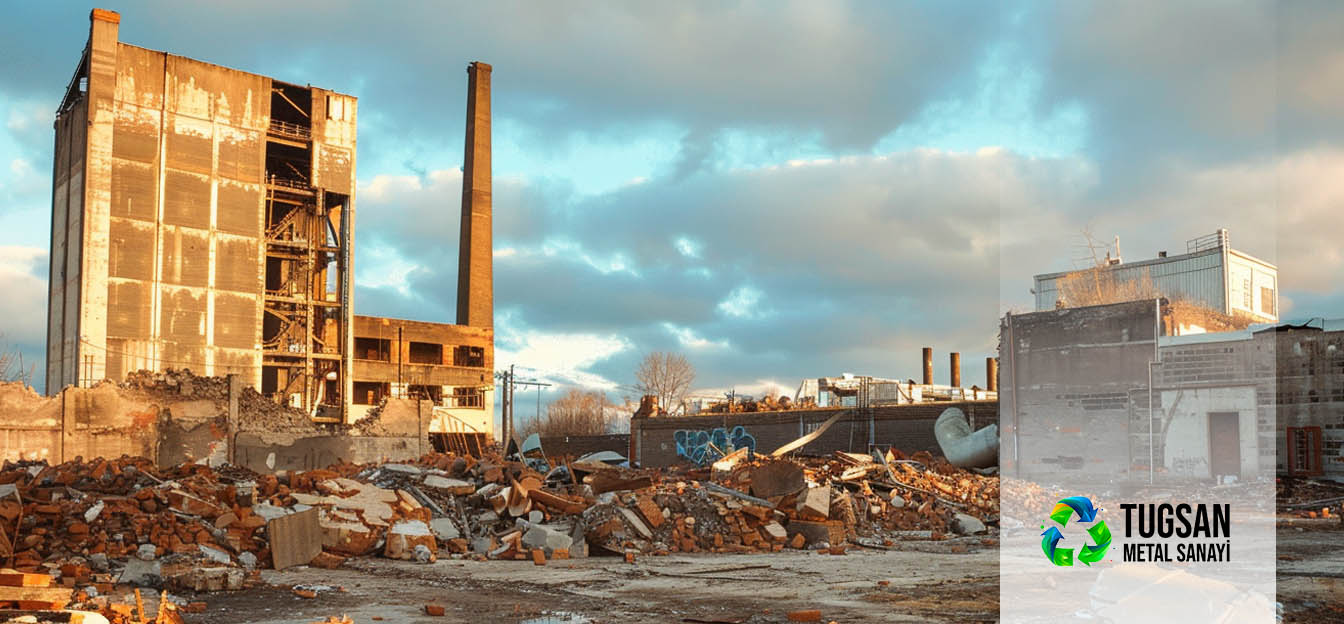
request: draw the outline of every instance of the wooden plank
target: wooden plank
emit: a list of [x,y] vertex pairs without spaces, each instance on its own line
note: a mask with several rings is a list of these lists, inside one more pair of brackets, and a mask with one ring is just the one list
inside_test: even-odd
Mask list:
[[50,604],[57,608],[63,607],[70,601],[73,590],[69,588],[49,587],[22,587],[0,586],[0,602],[11,601],[22,603],[35,603]]
[[0,586],[15,587],[50,587],[53,583],[53,577],[43,574],[28,574],[10,570],[6,570],[0,573]]
[[306,565],[322,551],[322,538],[318,520],[318,512],[315,507],[307,510],[270,520],[267,525],[267,531],[270,544],[274,569],[280,570],[299,565]]
[[824,434],[842,415],[852,413],[849,411],[842,411],[835,414],[823,423],[818,429],[791,442],[780,447],[770,454],[773,457],[779,457],[789,452],[802,447]]

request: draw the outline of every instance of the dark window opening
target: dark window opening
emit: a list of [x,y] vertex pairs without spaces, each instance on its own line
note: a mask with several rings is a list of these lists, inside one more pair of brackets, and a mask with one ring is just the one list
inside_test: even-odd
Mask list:
[[354,337],[354,357],[360,359],[390,362],[391,341],[387,339]]
[[434,364],[438,365],[443,363],[443,345],[439,344],[418,342],[410,342],[408,352],[408,362],[420,364]]
[[301,188],[307,188],[311,186],[310,181],[312,162],[311,150],[278,143],[268,143],[266,147],[266,181],[271,184]]
[[299,86],[272,81],[271,107],[270,114],[272,120],[300,126],[311,127],[312,94],[311,89]]
[[456,346],[453,351],[454,357],[454,365],[465,367],[481,367],[485,366],[484,351],[484,347],[466,346]]
[[359,405],[377,405],[390,393],[390,384],[385,382],[362,382],[356,381],[354,384],[352,402]]

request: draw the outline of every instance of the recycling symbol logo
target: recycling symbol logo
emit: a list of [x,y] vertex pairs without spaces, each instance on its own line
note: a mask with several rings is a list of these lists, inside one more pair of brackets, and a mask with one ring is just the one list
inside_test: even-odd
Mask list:
[[1066,526],[1073,516],[1077,515],[1079,522],[1096,522],[1086,531],[1092,538],[1093,544],[1083,545],[1077,554],[1077,560],[1089,566],[1103,558],[1111,542],[1111,534],[1105,522],[1096,518],[1097,513],[1102,510],[1094,507],[1090,499],[1080,496],[1073,496],[1059,500],[1048,517],[1059,526],[1051,526],[1043,532],[1042,549],[1049,560],[1056,566],[1073,566],[1075,555],[1074,549],[1059,547],[1059,542],[1064,539],[1060,529]]

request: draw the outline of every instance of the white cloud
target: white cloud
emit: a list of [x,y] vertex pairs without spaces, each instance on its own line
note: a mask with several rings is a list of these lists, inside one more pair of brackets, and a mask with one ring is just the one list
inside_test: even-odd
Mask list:
[[6,341],[34,345],[45,344],[46,319],[47,280],[34,274],[37,267],[44,262],[48,253],[46,249],[23,246],[0,246],[0,292],[5,293],[0,298],[0,332]]
[[615,381],[589,371],[591,367],[631,348],[630,342],[624,337],[614,334],[574,333],[558,333],[527,329],[513,329],[512,317],[506,314],[496,322],[497,338],[495,359],[497,368],[504,369],[513,364],[522,365],[541,378],[567,385],[576,385],[591,389],[612,390],[618,388]]
[[758,305],[763,297],[763,293],[758,289],[748,286],[739,286],[730,293],[727,297],[716,306],[719,311],[731,317],[747,319],[759,318],[763,313],[758,309]]
[[678,326],[671,323],[663,322],[662,326],[668,333],[675,337],[679,344],[687,349],[698,350],[725,349],[730,345],[726,339],[713,341],[700,336],[691,328]]
[[681,236],[674,240],[674,246],[681,255],[688,258],[699,258],[700,254],[701,244],[686,236]]

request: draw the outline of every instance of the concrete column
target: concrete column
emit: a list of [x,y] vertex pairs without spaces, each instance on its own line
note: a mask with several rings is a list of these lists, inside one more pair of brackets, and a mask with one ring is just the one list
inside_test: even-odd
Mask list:
[[466,118],[465,148],[463,172],[457,306],[457,324],[478,327],[493,327],[492,236],[491,121],[490,98],[492,67],[487,63],[473,62],[467,68],[469,79]]
[[998,363],[996,358],[992,357],[986,357],[986,387],[989,392],[997,392],[998,386]]
[[237,374],[229,373],[227,377],[228,393],[228,406],[226,439],[227,443],[227,459],[232,464],[236,464],[236,444],[239,422],[239,401],[242,388],[241,380]]
[[960,355],[957,351],[950,353],[950,385],[953,387],[961,387],[961,372]]
[[931,385],[933,382],[933,349],[930,347],[924,347],[922,351],[923,359],[923,385]]
[[116,114],[114,96],[115,89],[120,15],[112,11],[93,9],[90,14],[89,69],[87,88],[87,125],[84,182],[83,212],[79,239],[68,244],[77,244],[80,263],[79,319],[74,338],[78,342],[75,380],[81,385],[91,385],[106,377],[108,292],[113,124]]

